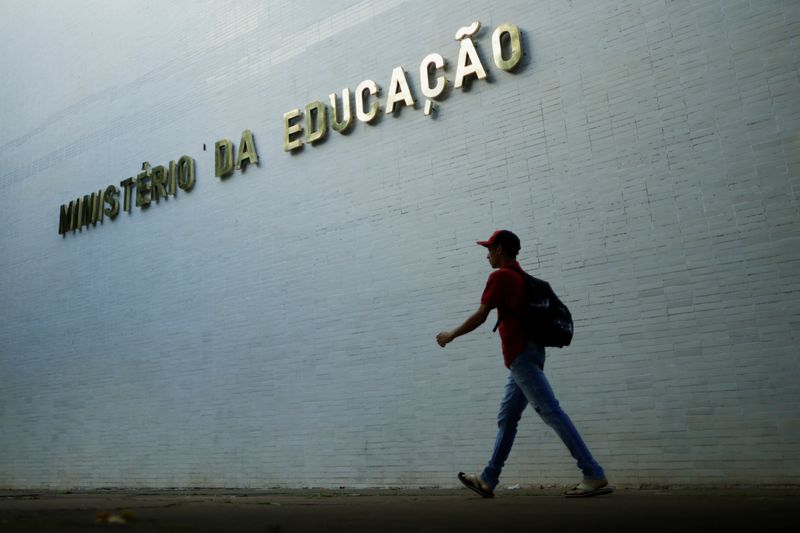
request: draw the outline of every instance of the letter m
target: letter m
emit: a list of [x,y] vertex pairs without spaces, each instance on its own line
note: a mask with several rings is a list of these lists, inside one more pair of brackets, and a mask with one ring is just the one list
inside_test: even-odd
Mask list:
[[73,224],[76,214],[75,212],[77,207],[72,200],[68,205],[61,205],[60,209],[59,228],[59,235],[65,235],[69,231],[75,229]]

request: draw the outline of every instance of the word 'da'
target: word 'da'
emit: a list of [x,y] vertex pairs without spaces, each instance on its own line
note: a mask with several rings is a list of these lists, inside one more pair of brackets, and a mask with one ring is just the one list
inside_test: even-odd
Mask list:
[[253,133],[249,130],[244,130],[242,135],[239,147],[239,152],[237,157],[235,147],[229,139],[221,139],[215,143],[215,177],[224,178],[231,175],[234,169],[244,171],[247,164],[253,164],[258,165],[258,157],[253,138]]

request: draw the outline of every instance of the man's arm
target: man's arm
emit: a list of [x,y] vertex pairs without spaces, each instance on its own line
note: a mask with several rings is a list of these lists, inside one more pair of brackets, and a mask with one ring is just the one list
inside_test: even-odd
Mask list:
[[492,308],[485,304],[481,304],[476,312],[471,315],[464,323],[457,328],[451,331],[444,331],[439,333],[436,338],[437,342],[441,347],[445,347],[450,342],[456,338],[472,331],[485,322]]

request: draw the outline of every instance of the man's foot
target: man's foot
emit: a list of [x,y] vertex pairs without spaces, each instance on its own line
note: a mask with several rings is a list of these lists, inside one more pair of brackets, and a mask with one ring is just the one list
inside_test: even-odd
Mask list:
[[466,474],[463,472],[459,472],[458,478],[464,486],[476,492],[485,498],[493,498],[494,495],[491,487],[485,483],[479,475]]
[[565,493],[565,497],[587,497],[613,493],[613,488],[608,485],[608,481],[605,479],[597,480],[583,479],[579,484]]

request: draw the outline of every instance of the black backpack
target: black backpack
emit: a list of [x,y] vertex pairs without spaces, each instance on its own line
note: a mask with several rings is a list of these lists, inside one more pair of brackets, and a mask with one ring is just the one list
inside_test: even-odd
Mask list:
[[[519,272],[524,276],[525,294],[525,305],[521,316],[517,315],[521,321],[528,337],[547,347],[557,347],[561,348],[570,344],[572,339],[574,326],[570,311],[561,301],[546,281],[536,278],[524,272]],[[499,324],[499,320],[494,329],[495,331]]]

